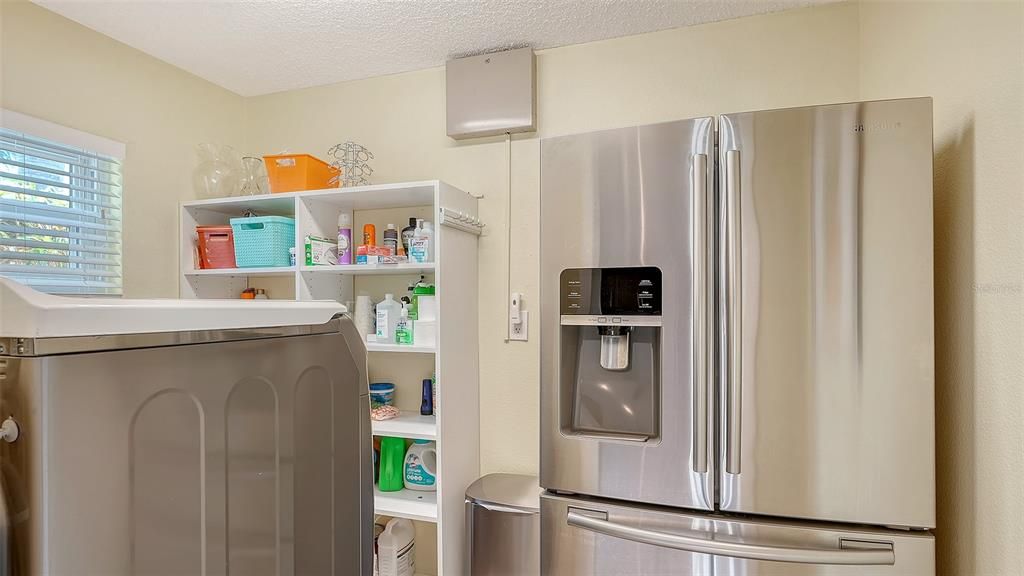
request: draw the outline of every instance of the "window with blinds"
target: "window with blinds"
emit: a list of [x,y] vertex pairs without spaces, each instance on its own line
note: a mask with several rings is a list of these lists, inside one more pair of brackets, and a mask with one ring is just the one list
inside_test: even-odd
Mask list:
[[121,255],[121,159],[97,152],[0,127],[0,274],[49,293],[68,294],[120,295],[122,291]]

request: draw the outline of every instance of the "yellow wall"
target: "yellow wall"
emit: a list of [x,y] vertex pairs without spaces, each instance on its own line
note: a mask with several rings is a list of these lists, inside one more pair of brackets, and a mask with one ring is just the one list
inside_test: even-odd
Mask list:
[[0,107],[125,143],[123,218],[123,266],[125,295],[176,297],[178,281],[178,243],[177,206],[180,200],[194,198],[190,175],[195,165],[194,148],[200,142],[241,144],[245,101],[239,96],[37,6],[21,0],[0,0]]
[[[524,292],[526,309],[537,310],[538,139],[546,136],[733,111],[877,98],[928,95],[935,97],[935,176],[939,572],[948,576],[1024,574],[1024,555],[1017,539],[1024,529],[1024,335],[1022,304],[1024,185],[1024,3],[845,3],[543,51],[538,54],[538,132],[512,140],[513,289]],[[444,72],[440,68],[247,99],[240,98],[31,5],[3,1],[1,106],[128,143],[125,275],[129,295],[174,295],[176,283],[175,203],[191,194],[192,149],[200,141],[242,143],[251,152],[308,151],[321,155],[334,143],[352,138],[376,154],[374,183],[439,178],[479,195],[488,232],[481,240],[481,471],[536,471],[538,455],[538,333],[527,343],[504,344],[504,244],[507,174],[506,145],[502,137],[458,143],[444,136]],[[59,79],[37,74],[41,65],[56,67]]]
[[[513,290],[523,291],[526,308],[537,310],[538,137],[725,112],[864,99],[929,95],[935,98],[935,172],[938,501],[940,574],[954,575],[1024,574],[1024,556],[1013,539],[1024,531],[1024,412],[1024,321],[1022,315],[1024,116],[1024,16],[1021,3],[881,3],[841,4],[542,51],[538,55],[538,133],[513,138]],[[504,260],[506,149],[502,138],[457,143],[444,136],[444,77],[441,68],[249,99],[247,144],[255,150],[289,149],[322,152],[335,142],[353,138],[376,153],[374,182],[440,178],[485,197],[480,206],[489,231],[481,241],[481,471],[536,471],[538,454],[538,347],[535,332],[528,344],[504,344]]]
[[[512,289],[523,293],[525,308],[538,311],[538,251],[539,137],[742,110],[857,99],[857,6],[839,5],[541,51],[537,58],[539,132],[513,138]],[[538,396],[539,348],[536,330],[528,343],[505,343],[505,215],[507,180],[506,143],[502,137],[458,143],[446,137],[444,119],[444,69],[438,68],[248,99],[247,146],[256,151],[301,150],[322,154],[333,144],[350,138],[373,150],[374,183],[437,178],[484,197],[480,205],[487,232],[480,243],[481,472],[503,471],[536,472],[538,463]]]
[[1024,483],[1024,241],[1024,2],[863,4],[860,18],[862,98],[932,95],[934,99],[937,451],[939,544],[937,562],[945,575],[1024,575]]

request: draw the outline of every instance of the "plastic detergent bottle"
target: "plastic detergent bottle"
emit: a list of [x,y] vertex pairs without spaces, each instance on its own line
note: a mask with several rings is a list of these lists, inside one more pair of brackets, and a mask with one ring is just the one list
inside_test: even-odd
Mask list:
[[404,484],[403,479],[403,462],[406,454],[404,438],[380,436],[380,453],[378,487],[381,492],[392,492],[401,490]]
[[351,237],[351,216],[346,212],[341,212],[338,218],[338,231],[337,235],[338,247],[338,264],[352,264]]
[[409,447],[405,457],[404,470],[404,485],[406,489],[422,491],[436,491],[436,445],[433,441],[418,439],[413,441],[413,445]]
[[399,321],[402,307],[398,302],[393,299],[393,294],[385,294],[385,299],[376,305],[376,338],[378,342],[391,343],[395,342],[396,327]]
[[383,531],[377,539],[377,555],[379,576],[415,576],[415,529],[413,524],[410,520],[399,518],[393,518],[388,522]]

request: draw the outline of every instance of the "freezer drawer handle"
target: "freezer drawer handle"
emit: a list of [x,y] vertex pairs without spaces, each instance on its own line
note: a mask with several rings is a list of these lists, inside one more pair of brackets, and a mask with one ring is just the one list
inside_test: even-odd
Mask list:
[[750,544],[732,541],[715,540],[708,537],[714,535],[687,536],[637,528],[607,521],[607,513],[569,507],[567,515],[568,525],[613,537],[651,545],[697,553],[746,559],[811,564],[856,565],[895,565],[895,554],[891,543],[865,542],[863,547],[857,547],[861,542],[843,539],[840,548],[800,548],[784,546]]

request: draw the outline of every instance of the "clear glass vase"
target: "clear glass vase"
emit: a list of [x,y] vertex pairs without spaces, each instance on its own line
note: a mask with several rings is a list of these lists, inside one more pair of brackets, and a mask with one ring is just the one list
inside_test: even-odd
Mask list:
[[198,164],[193,173],[193,184],[198,198],[216,198],[234,195],[238,191],[241,166],[239,156],[231,146],[205,143],[197,147]]
[[247,156],[242,159],[242,173],[241,186],[239,194],[243,196],[256,195],[261,195],[267,192],[264,183],[266,177],[265,166],[262,158],[258,157]]

